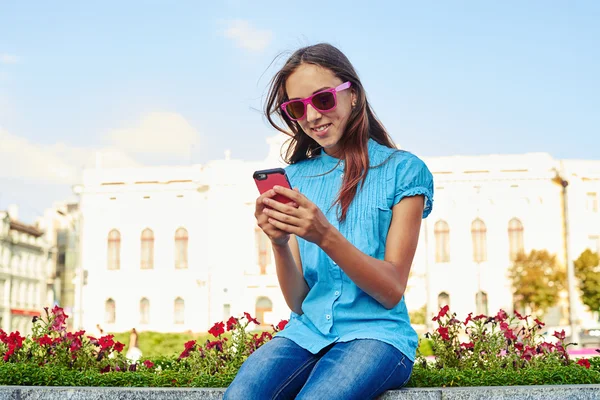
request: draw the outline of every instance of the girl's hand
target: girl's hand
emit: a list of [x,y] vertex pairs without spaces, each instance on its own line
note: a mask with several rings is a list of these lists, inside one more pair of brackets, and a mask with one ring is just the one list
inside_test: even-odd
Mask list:
[[267,220],[277,231],[293,234],[313,243],[320,245],[333,227],[332,226],[318,207],[296,189],[292,190],[279,186],[275,186],[273,190],[275,194],[280,194],[292,200],[298,206],[296,207],[274,201],[270,196],[265,196],[262,200],[266,207],[261,211],[268,217]]
[[[277,193],[273,190],[269,190],[261,195],[256,201],[255,212],[255,216],[258,225],[261,229],[269,238],[274,245],[285,245],[289,240],[290,234],[275,227],[275,226],[268,222],[268,217],[264,212],[267,208],[265,200],[269,199],[272,203],[281,204],[277,201],[272,199]],[[297,204],[291,204],[292,208]]]

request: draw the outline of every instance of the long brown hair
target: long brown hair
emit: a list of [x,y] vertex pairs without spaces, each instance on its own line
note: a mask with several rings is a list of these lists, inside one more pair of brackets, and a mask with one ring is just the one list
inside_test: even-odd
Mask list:
[[[371,138],[380,144],[390,148],[396,147],[382,124],[377,118],[368,101],[362,84],[354,68],[346,56],[338,48],[326,43],[322,43],[301,48],[294,52],[281,69],[275,75],[271,81],[265,105],[265,115],[270,124],[277,130],[290,136],[285,159],[289,165],[317,155],[323,151],[316,141],[311,138],[305,133],[297,122],[291,120],[282,112],[280,105],[288,99],[285,89],[285,84],[288,77],[302,64],[311,64],[326,68],[333,72],[343,82],[350,81],[357,98],[356,106],[352,110],[347,122],[344,133],[340,140],[341,158],[345,160],[345,169],[342,187],[333,205],[339,203],[341,207],[340,221],[345,220],[349,207],[355,196],[359,185],[364,183],[369,168],[368,139]],[[272,118],[273,113],[277,115],[287,124],[287,130],[278,125]]]

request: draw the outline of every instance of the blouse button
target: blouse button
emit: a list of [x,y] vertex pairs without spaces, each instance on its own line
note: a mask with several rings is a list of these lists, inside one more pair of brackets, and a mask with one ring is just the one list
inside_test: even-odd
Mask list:
[[327,315],[325,316],[327,320],[330,320],[331,318],[331,316],[329,315]]

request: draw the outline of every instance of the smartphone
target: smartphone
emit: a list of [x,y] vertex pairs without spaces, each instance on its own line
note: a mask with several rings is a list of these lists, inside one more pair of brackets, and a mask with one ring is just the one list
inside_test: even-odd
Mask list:
[[[272,189],[275,185],[292,189],[291,185],[283,168],[276,168],[275,169],[259,170],[254,172],[253,177],[254,179],[260,194],[262,194]],[[284,196],[278,194],[273,197],[273,199],[282,203],[289,203],[293,201]]]

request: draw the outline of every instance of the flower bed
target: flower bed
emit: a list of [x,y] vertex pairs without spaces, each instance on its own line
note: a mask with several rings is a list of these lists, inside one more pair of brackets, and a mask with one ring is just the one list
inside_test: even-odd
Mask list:
[[[225,387],[230,383],[245,359],[254,351],[284,328],[287,321],[282,321],[270,330],[259,334],[248,332],[249,323],[258,323],[248,312],[239,318],[231,317],[228,321],[216,323],[208,332],[213,337],[202,344],[193,339],[185,343],[179,356],[146,358],[133,363],[123,353],[124,345],[108,335],[97,338],[87,335],[84,331],[67,332],[65,321],[67,317],[60,307],[51,310],[45,309],[45,316],[34,319],[33,333],[28,337],[22,337],[18,332],[6,333],[0,330],[0,385],[63,386],[204,387]],[[511,317],[501,309],[495,316],[468,316],[464,322],[459,320],[445,306],[434,319],[439,326],[428,335],[435,357],[432,362],[419,355],[408,387],[494,386],[527,385],[586,384],[600,382],[600,358],[571,360],[567,351],[564,332],[554,332],[555,343],[544,341],[539,333],[544,324],[538,320],[515,312]]]

